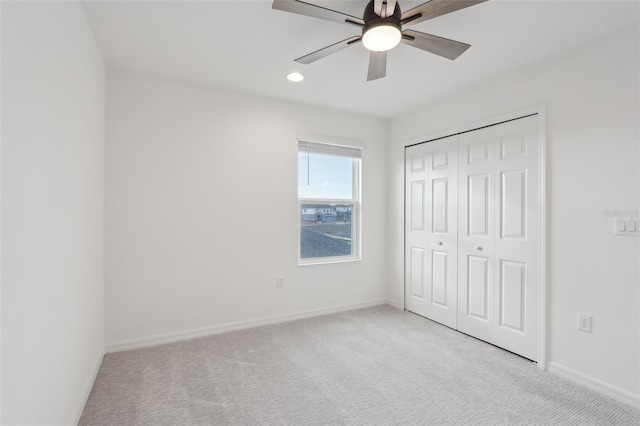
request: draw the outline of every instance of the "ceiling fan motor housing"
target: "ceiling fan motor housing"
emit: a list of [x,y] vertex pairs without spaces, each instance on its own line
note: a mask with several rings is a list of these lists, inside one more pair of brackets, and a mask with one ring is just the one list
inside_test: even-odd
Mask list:
[[393,14],[384,18],[376,14],[374,10],[374,1],[371,0],[365,8],[363,16],[365,23],[362,29],[362,33],[363,35],[372,28],[383,25],[388,26],[392,26],[396,28],[400,31],[401,29],[401,11],[398,3],[396,2],[395,8]]

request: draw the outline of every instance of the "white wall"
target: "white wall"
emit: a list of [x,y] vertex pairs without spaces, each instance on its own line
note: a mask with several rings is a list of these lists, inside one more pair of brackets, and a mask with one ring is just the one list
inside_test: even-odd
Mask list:
[[[340,306],[382,302],[386,296],[385,275],[385,123],[370,118],[298,104],[276,101],[190,84],[114,71],[109,73],[107,103],[105,293],[107,350],[139,344],[146,339],[234,323]],[[361,140],[367,145],[363,151],[363,246],[361,262],[307,266],[297,266],[297,132]],[[284,276],[285,289],[276,288],[276,276]]]
[[75,2],[43,3],[2,1],[2,160],[1,164],[2,200],[2,356],[2,424],[70,424],[76,421],[104,350],[103,331],[103,234],[105,67],[80,6]]
[[[604,209],[637,209],[639,205],[639,103],[638,28],[633,28],[563,57],[551,58],[547,64],[523,70],[482,86],[453,96],[391,121],[388,168],[388,260],[389,299],[401,305],[403,297],[403,154],[405,142],[538,104],[547,105],[548,274],[547,329],[548,362],[558,370],[569,369],[586,376],[588,381],[614,387],[619,393],[636,398],[640,391],[638,380],[640,359],[638,328],[639,294],[639,238],[613,236],[613,218],[604,217]],[[576,330],[577,312],[593,314],[593,333],[589,334]]]
[[[570,369],[629,394],[639,395],[639,239],[612,236],[612,219],[603,216],[604,209],[635,209],[639,206],[638,28],[569,55],[459,94],[387,123],[371,118],[121,72],[111,72],[108,76],[106,186],[104,194],[104,65],[79,7],[76,3],[2,3],[2,273],[2,393],[2,424],[69,424],[77,418],[103,352],[103,317],[107,342],[114,347],[158,336],[289,314],[389,300],[402,305],[403,143],[540,102],[548,106],[549,255],[548,358],[552,365]],[[296,132],[364,140],[363,257],[362,262],[301,267],[297,266]],[[578,310],[594,315],[594,333],[586,334],[574,330]],[[103,302],[103,199],[106,204],[105,274],[107,285]],[[275,277],[284,276],[286,288],[276,289]]]

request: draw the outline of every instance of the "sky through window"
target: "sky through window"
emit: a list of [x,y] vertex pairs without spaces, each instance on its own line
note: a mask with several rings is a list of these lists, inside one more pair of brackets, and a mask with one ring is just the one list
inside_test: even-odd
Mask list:
[[351,199],[353,196],[353,159],[346,157],[302,152],[298,152],[298,198]]

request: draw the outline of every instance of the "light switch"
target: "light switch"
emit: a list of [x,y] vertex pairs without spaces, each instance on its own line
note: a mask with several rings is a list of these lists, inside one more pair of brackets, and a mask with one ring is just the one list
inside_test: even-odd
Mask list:
[[614,235],[619,236],[633,236],[640,237],[640,219],[636,217],[615,217],[614,222]]

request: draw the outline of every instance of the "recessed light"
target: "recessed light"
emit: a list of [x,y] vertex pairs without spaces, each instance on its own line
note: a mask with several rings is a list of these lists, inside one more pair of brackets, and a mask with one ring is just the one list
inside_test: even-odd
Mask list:
[[296,72],[292,72],[287,75],[287,79],[290,81],[295,82],[299,82],[303,80],[305,76],[300,73]]

